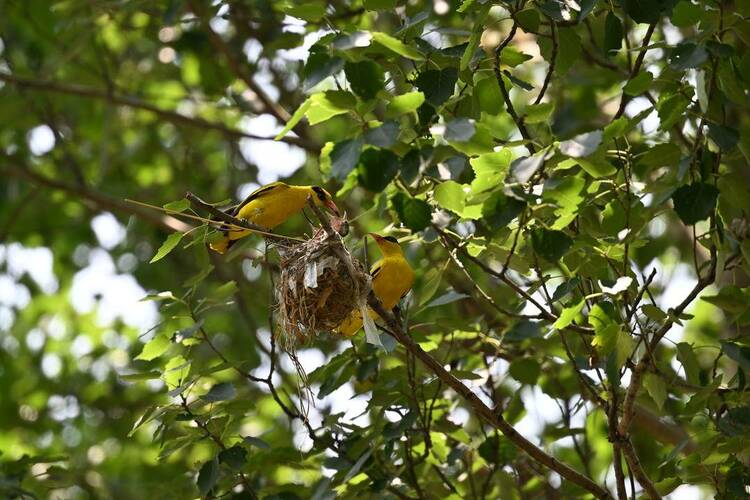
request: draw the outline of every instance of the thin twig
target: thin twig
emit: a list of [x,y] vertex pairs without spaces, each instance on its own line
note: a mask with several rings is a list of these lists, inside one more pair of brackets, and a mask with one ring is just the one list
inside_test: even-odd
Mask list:
[[[700,279],[681,303],[671,310],[671,314],[670,318],[666,320],[663,326],[654,334],[650,344],[651,350],[655,350],[662,337],[670,330],[674,322],[673,318],[677,318],[705,288],[714,282],[715,278],[717,261],[716,248],[712,246],[711,251],[711,261],[708,274]],[[623,411],[618,430],[620,436],[627,437],[629,429],[634,413],[634,404],[650,359],[649,356],[643,356],[632,371],[631,378],[623,405]]]
[[522,117],[517,114],[510,98],[509,92],[505,85],[500,67],[501,55],[502,50],[506,47],[515,36],[518,26],[515,21],[506,39],[496,47],[494,61],[494,71],[496,79],[504,100],[508,112],[515,123],[521,135],[526,141],[525,146],[530,154],[534,154],[536,150],[529,132],[525,125]]
[[[539,310],[544,319],[553,322],[557,321],[557,317],[554,313],[549,311],[539,302],[504,273],[496,271],[488,265],[470,254],[461,246],[456,244],[446,237],[446,241],[464,257],[479,267],[486,273],[491,275],[499,279],[508,285],[514,292],[528,301]],[[593,335],[593,329],[575,324],[572,324],[565,328],[589,335]],[[437,229],[438,234],[447,235],[444,231]]]
[[[649,49],[649,45],[650,39],[654,32],[656,27],[656,23],[650,24],[646,33],[643,39],[641,49],[631,70],[628,81],[629,82],[637,76],[643,63],[646,53]],[[619,118],[624,112],[629,99],[628,95],[623,92],[618,109],[612,120]]]
[[552,77],[552,75],[555,69],[558,51],[558,40],[555,21],[551,20],[550,25],[552,43],[551,58],[547,72],[540,92],[534,102],[535,105],[541,102],[547,90]]

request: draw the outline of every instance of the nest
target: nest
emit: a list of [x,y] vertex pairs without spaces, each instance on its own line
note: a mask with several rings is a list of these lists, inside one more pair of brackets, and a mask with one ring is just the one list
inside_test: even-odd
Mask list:
[[[281,346],[288,352],[293,352],[297,346],[323,332],[329,332],[336,328],[358,305],[363,299],[369,277],[361,263],[357,260],[352,258],[344,248],[338,235],[329,235],[320,229],[313,237],[302,243],[279,249],[280,259],[280,276],[276,284],[276,321],[280,328],[279,335]],[[344,252],[346,259],[339,257]]]

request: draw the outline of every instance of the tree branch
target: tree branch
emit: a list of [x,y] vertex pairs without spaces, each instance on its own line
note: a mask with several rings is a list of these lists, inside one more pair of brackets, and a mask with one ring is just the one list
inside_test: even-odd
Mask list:
[[[209,121],[198,117],[192,117],[173,111],[164,109],[134,97],[119,95],[111,92],[77,84],[68,84],[45,80],[37,80],[19,77],[10,74],[0,73],[0,80],[18,87],[31,90],[52,92],[106,101],[115,105],[139,109],[150,112],[167,121],[176,124],[218,131],[234,139],[243,138],[273,141],[274,137],[266,137],[248,133],[227,126],[221,123]],[[320,148],[307,140],[296,137],[291,137],[287,135],[281,141],[300,147],[312,152],[317,152]]]
[[521,135],[528,142],[524,145],[530,154],[534,154],[536,150],[529,132],[525,125],[522,117],[517,114],[510,98],[509,92],[505,85],[500,67],[501,55],[502,51],[514,37],[518,27],[517,23],[514,21],[513,25],[506,39],[496,47],[494,61],[494,71],[496,79],[504,100],[508,112],[515,123]]
[[38,186],[63,191],[82,201],[82,203],[92,206],[99,210],[121,212],[133,215],[141,219],[171,232],[175,231],[184,232],[190,230],[191,226],[169,215],[161,214],[127,203],[122,200],[95,190],[65,183],[43,176],[25,168],[10,166],[0,170],[0,175],[7,175],[25,179]]
[[[670,330],[674,322],[671,318],[675,318],[680,315],[705,288],[714,282],[717,262],[716,247],[711,247],[711,259],[709,271],[707,275],[699,279],[695,286],[680,304],[672,309],[672,315],[666,320],[664,324],[654,335],[650,343],[651,351],[655,350],[662,337]],[[623,413],[618,430],[620,436],[625,437],[627,436],[634,412],[634,404],[650,359],[649,355],[644,355],[633,369],[630,382],[623,405]]]
[[555,69],[558,51],[558,40],[556,26],[555,22],[551,20],[550,25],[552,44],[551,59],[549,63],[549,67],[540,92],[534,102],[535,105],[541,102],[548,88],[553,73]]
[[[641,49],[631,70],[627,83],[635,77],[637,76],[643,63],[651,37],[655,31],[656,23],[654,23],[649,25],[648,29],[643,39]],[[612,120],[618,119],[624,113],[626,105],[629,101],[629,97],[623,92],[618,109]]]
[[645,473],[636,454],[631,442],[625,438],[621,444],[621,449],[629,466],[631,474],[635,477],[652,500],[661,500],[662,497],[656,489],[653,483]]
[[513,443],[540,464],[556,472],[566,479],[583,488],[599,498],[611,498],[610,493],[587,477],[542,450],[517,432],[513,426],[506,421],[498,409],[491,409],[468,387],[444,368],[442,364],[426,352],[407,335],[403,331],[400,324],[391,312],[385,310],[378,300],[371,294],[367,304],[385,321],[388,328],[388,332],[411,353],[418,358],[442,381],[466,400],[481,419],[499,430]]

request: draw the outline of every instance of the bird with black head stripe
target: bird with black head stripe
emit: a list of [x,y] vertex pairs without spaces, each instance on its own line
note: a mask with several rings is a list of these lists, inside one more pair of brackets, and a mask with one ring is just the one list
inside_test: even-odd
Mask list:
[[[261,187],[253,192],[240,203],[227,211],[228,214],[267,229],[271,229],[281,224],[294,215],[302,211],[309,196],[317,206],[322,206],[336,216],[341,215],[330,194],[324,189],[318,186],[301,186],[289,185],[283,182],[275,182]],[[252,230],[221,228],[222,238],[210,244],[211,248],[219,253],[224,253],[238,240],[250,234]]]
[[[370,271],[373,291],[385,310],[391,311],[410,290],[414,281],[414,272],[406,259],[397,239],[391,236],[383,236],[373,233],[368,234],[373,237],[383,256],[379,261],[375,262]],[[336,332],[348,337],[353,335],[359,331],[363,324],[362,314],[359,309],[354,309],[350,315],[336,328]],[[373,310],[368,308],[368,314],[374,321],[380,317]]]

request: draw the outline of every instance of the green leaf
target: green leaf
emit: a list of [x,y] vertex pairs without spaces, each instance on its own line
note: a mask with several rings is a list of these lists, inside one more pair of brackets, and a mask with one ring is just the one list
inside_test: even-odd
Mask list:
[[441,207],[460,215],[464,211],[466,195],[463,185],[451,180],[449,180],[438,185],[434,192],[434,198]]
[[535,385],[541,372],[541,368],[538,362],[531,358],[520,358],[512,361],[510,364],[508,369],[511,376],[518,381],[524,384]]
[[676,46],[671,52],[669,58],[669,64],[671,68],[677,71],[683,71],[692,68],[697,68],[703,65],[708,59],[708,53],[704,47],[691,42],[683,42]]
[[310,125],[315,125],[326,121],[335,116],[346,113],[355,108],[356,104],[356,98],[350,93],[345,91],[331,90],[329,91],[313,94],[309,99],[311,103],[306,113]]
[[514,182],[524,184],[529,181],[534,174],[541,168],[544,163],[544,158],[546,153],[543,151],[531,156],[516,158],[511,164],[507,178],[509,182]]
[[151,372],[135,373],[122,375],[118,376],[123,380],[128,381],[133,381],[151,380],[160,378],[161,373],[157,371],[149,371]]
[[682,364],[687,379],[689,383],[700,386],[700,368],[694,352],[691,346],[685,342],[677,343],[677,355],[678,359]]
[[514,17],[516,21],[524,31],[533,33],[539,31],[540,21],[540,17],[538,11],[533,8],[526,8],[526,9],[516,12]]
[[448,141],[463,142],[467,142],[475,135],[476,131],[475,123],[473,120],[466,118],[457,118],[446,123],[445,126],[444,138]]
[[511,153],[509,149],[502,149],[502,151],[483,154],[475,158],[469,160],[470,164],[474,171],[475,177],[471,185],[473,193],[480,193],[492,188],[497,187],[501,182],[503,178],[507,175],[511,159]]
[[659,409],[662,410],[665,401],[667,397],[667,392],[666,385],[663,379],[658,374],[647,373],[644,378],[644,386],[650,396],[654,401]]
[[742,289],[733,285],[725,285],[720,289],[718,294],[713,296],[702,296],[701,299],[712,304],[733,315],[738,315],[747,310],[750,306],[750,297],[744,293]]
[[674,0],[624,0],[624,9],[628,16],[637,23],[645,23],[649,24],[654,23],[659,20],[663,11],[674,5]]
[[231,280],[216,288],[212,294],[212,298],[216,300],[222,300],[226,299],[238,291],[238,286],[235,280]]
[[526,206],[525,202],[511,196],[507,196],[501,192],[495,192],[482,204],[482,216],[485,223],[494,231],[506,226],[522,212]]
[[526,107],[524,121],[529,124],[548,122],[555,107],[553,103],[542,103],[534,105],[530,105]]
[[569,140],[564,141],[560,143],[559,148],[560,152],[565,155],[574,158],[580,158],[589,156],[597,150],[602,141],[603,133],[600,129],[586,133],[580,134]]
[[[573,28],[566,27],[558,28],[558,53],[555,71],[555,74],[565,75],[573,66],[581,60],[581,44],[579,36]],[[552,49],[552,44],[550,39],[545,37],[536,39],[543,57],[546,61],[551,61]]]
[[437,108],[441,105],[453,95],[458,75],[456,68],[447,68],[442,70],[430,70],[424,71],[415,79],[415,84],[418,89],[423,92],[427,102]]
[[331,44],[332,47],[337,50],[343,52],[353,49],[366,47],[370,46],[373,38],[372,33],[365,31],[356,31],[350,34],[343,34],[336,35]]
[[502,65],[503,64],[507,66],[514,67],[519,65],[527,61],[532,59],[532,56],[519,51],[514,48],[510,46],[506,46],[502,51],[501,56]]
[[612,52],[615,52],[620,50],[622,46],[624,35],[622,23],[620,19],[615,15],[613,11],[609,11],[606,17],[604,28],[604,45],[603,47],[605,55],[610,56]]
[[242,438],[244,442],[249,445],[261,449],[270,449],[270,445],[258,437],[246,436]]
[[424,93],[417,91],[396,96],[390,101],[386,107],[385,114],[385,118],[391,118],[415,111],[424,103],[425,99]]
[[563,232],[543,229],[538,229],[531,232],[532,245],[535,252],[544,259],[552,263],[556,262],[565,255],[573,244],[573,240]]
[[400,218],[404,225],[414,231],[420,231],[424,229],[430,224],[432,217],[432,212],[429,204],[423,200],[408,197],[402,193],[400,193],[393,198],[393,203]]
[[557,320],[553,325],[557,329],[563,329],[570,325],[576,317],[582,310],[585,304],[583,297],[579,301],[571,306],[564,308]]
[[648,151],[636,157],[637,163],[649,167],[661,167],[665,166],[670,167],[677,167],[681,157],[681,151],[677,145],[666,143],[661,144],[657,144],[649,148]]
[[575,161],[582,169],[594,178],[599,178],[614,175],[618,170],[610,163],[602,158],[595,156],[590,158],[577,158]]
[[475,80],[473,94],[481,111],[490,115],[495,115],[502,111],[504,104],[500,90],[495,79],[490,77],[486,78]]
[[318,22],[325,15],[326,3],[306,0],[299,4],[293,5],[283,8],[283,12],[291,16],[311,22]]
[[361,154],[364,140],[361,136],[355,138],[339,142],[335,144],[330,154],[331,166],[331,175],[337,179],[343,181],[358,163]]
[[557,218],[551,228],[557,230],[563,229],[569,225],[575,218],[578,214],[579,208],[585,198],[583,193],[586,182],[582,175],[569,175],[562,178],[558,177],[553,178],[545,182],[543,194],[544,199],[553,201],[557,206],[555,210],[555,215]]
[[357,475],[364,464],[369,458],[373,452],[375,448],[368,448],[359,458],[348,472],[342,481],[343,484],[347,483],[349,480]]
[[358,177],[360,185],[373,192],[379,192],[385,189],[390,182],[397,174],[400,166],[400,160],[394,153],[388,150],[370,148],[364,151],[360,157],[358,171]]
[[419,298],[418,303],[419,306],[423,306],[434,296],[438,289],[442,280],[443,273],[447,265],[447,261],[443,266],[434,266],[429,268],[423,278],[423,284],[418,294]]
[[684,0],[677,3],[672,12],[671,17],[672,24],[680,28],[687,28],[696,24],[701,20],[703,13],[703,7],[692,3],[688,0]]
[[365,8],[372,11],[385,10],[389,11],[393,10],[396,6],[396,0],[364,0],[363,3]]
[[526,91],[530,91],[534,89],[534,86],[530,83],[513,75],[509,70],[503,70],[503,74],[513,85],[522,89]]
[[153,263],[159,261],[167,255],[178,245],[182,238],[183,238],[184,234],[179,232],[176,232],[169,235],[164,242],[160,247],[157,252],[154,256],[149,263]]
[[347,80],[355,94],[356,94],[366,101],[374,98],[380,90],[384,89],[384,75],[381,66],[369,60],[365,60],[360,62],[346,62],[344,69]]
[[418,50],[405,44],[399,40],[385,33],[379,32],[372,32],[372,40],[377,43],[386,48],[392,52],[409,59],[417,61],[423,61],[424,57]]
[[739,141],[739,133],[736,129],[714,123],[708,123],[708,136],[718,145],[720,149],[726,152],[734,149]]
[[579,277],[575,277],[571,279],[558,286],[553,293],[552,298],[552,302],[557,302],[561,300],[579,287],[580,281]]
[[687,225],[692,225],[709,217],[716,204],[718,193],[717,188],[712,185],[705,183],[694,183],[694,184],[682,186],[673,193],[672,198],[674,204],[674,208],[681,220]]
[[216,486],[219,475],[219,465],[217,457],[214,457],[213,459],[204,463],[199,472],[197,480],[197,485],[199,490],[200,496],[205,496]]
[[281,131],[273,139],[277,141],[286,136],[286,134],[294,128],[306,114],[312,105],[312,101],[311,98],[308,98],[300,105]]
[[150,361],[160,356],[165,353],[171,344],[168,337],[161,335],[157,335],[146,344],[145,344],[140,354],[134,359],[141,360]]
[[469,297],[469,295],[462,293],[457,292],[451,289],[446,292],[446,293],[435,299],[426,305],[425,308],[437,307],[459,301]]
[[236,471],[240,469],[247,463],[247,450],[239,445],[235,445],[230,448],[221,451],[218,456],[219,462],[225,464]]
[[331,57],[320,45],[315,45],[310,49],[310,53],[303,69],[302,75],[303,81],[303,91],[307,92],[326,78],[339,72],[344,66],[344,60],[338,57]]
[[737,362],[740,367],[746,371],[750,371],[750,347],[742,346],[736,343],[727,341],[722,341],[721,343],[723,351],[728,357]]
[[225,382],[214,385],[205,395],[201,396],[201,399],[208,402],[216,402],[235,398],[236,390],[232,383]]
[[[599,354],[603,357],[609,356],[611,353],[616,352],[615,358],[617,362],[617,367],[620,367],[624,361],[622,354],[625,354],[628,347],[629,336],[623,332],[613,317],[615,315],[612,304],[608,302],[604,302],[594,306],[589,313],[589,322],[594,328],[595,334],[591,344],[598,349]],[[624,336],[628,338],[620,339]]]
[[[729,409],[720,419],[717,426],[721,432],[729,436],[745,436],[750,433],[750,406],[746,405]],[[741,498],[746,496],[747,490],[745,487],[737,488],[742,492],[741,496],[730,498]]]
[[398,123],[390,120],[378,127],[369,129],[363,136],[365,143],[382,148],[388,148],[396,144],[400,131]]
[[182,212],[190,207],[190,201],[183,198],[183,199],[176,201],[170,202],[162,206],[167,210],[175,212]]
[[648,71],[642,71],[637,75],[626,83],[626,84],[623,88],[623,93],[632,96],[637,96],[643,93],[649,89],[653,80],[653,75]]
[[474,55],[478,48],[481,37],[482,31],[475,28],[469,38],[469,40],[465,50],[460,60],[459,67],[460,71],[466,70],[469,66]]
[[660,121],[660,128],[666,131],[676,124],[684,115],[687,107],[689,104],[689,100],[681,94],[677,94],[669,96],[658,102],[658,113]]
[[657,322],[661,322],[668,318],[667,314],[657,307],[651,304],[645,304],[640,308],[643,313],[650,319]]
[[604,327],[597,329],[591,343],[595,347],[597,348],[600,355],[605,357],[612,353],[617,349],[618,343],[618,338],[620,335],[621,329],[617,324],[609,323]]

